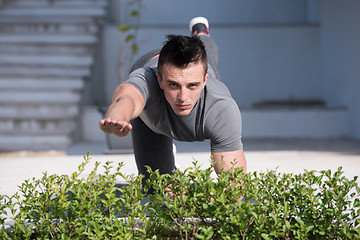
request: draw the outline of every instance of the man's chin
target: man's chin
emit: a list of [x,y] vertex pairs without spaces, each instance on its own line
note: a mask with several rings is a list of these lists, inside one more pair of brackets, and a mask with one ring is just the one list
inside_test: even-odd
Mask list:
[[189,114],[191,111],[191,109],[187,109],[183,110],[180,110],[174,111],[176,115],[181,116],[185,116],[189,115]]

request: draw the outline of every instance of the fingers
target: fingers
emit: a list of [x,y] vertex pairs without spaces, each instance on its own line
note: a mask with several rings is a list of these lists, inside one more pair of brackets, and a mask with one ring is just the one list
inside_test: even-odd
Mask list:
[[110,125],[119,126],[123,126],[123,125],[128,123],[124,121],[119,121],[111,119],[103,119],[100,121],[100,125],[101,124],[105,126],[112,126]]
[[187,193],[188,195],[188,190],[182,189],[180,189],[180,191],[182,190],[181,194],[180,192],[179,194],[177,190],[176,192],[178,193],[176,194],[172,191],[175,190],[180,186],[178,185],[174,186],[171,184],[169,184],[167,188],[164,190],[169,194],[170,198],[170,201],[174,201],[176,199],[180,199],[184,198]]
[[99,121],[99,126],[103,132],[113,134],[115,135],[120,136],[125,136],[129,134],[129,133],[132,129],[132,125],[125,121],[119,121],[111,119],[103,119]]
[[122,130],[122,133],[126,135],[125,136],[129,134],[129,133],[132,129],[132,125],[127,123]]

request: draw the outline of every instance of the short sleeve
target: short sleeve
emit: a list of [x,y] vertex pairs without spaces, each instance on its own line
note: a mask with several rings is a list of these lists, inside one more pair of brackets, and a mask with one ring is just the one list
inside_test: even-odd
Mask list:
[[240,111],[235,101],[231,98],[227,98],[214,104],[207,117],[207,126],[209,130],[208,134],[210,139],[211,149],[212,152],[219,152],[234,151],[242,149],[243,145],[241,140],[242,128],[242,121]]
[[124,83],[130,84],[137,88],[144,98],[145,102],[148,103],[151,99],[151,97],[159,91],[159,87],[156,75],[156,73],[155,69],[149,68],[139,68],[131,73],[128,78],[128,79],[123,82]]

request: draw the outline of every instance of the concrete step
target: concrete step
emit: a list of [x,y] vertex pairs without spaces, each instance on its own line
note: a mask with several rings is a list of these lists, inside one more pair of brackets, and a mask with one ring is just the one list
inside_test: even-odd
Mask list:
[[52,6],[50,5],[41,7],[41,6],[26,7],[26,6],[22,7],[14,6],[15,7],[9,6],[3,7],[0,11],[1,18],[4,19],[12,17],[16,17],[20,19],[28,19],[31,23],[32,19],[50,19],[55,17],[60,17],[65,19],[75,17],[75,18],[82,17],[101,17],[105,15],[105,9],[101,7],[97,6],[93,6],[89,4],[90,5],[85,5],[77,7],[71,6]]
[[6,90],[0,92],[0,104],[13,104],[36,103],[43,103],[50,104],[48,103],[59,104],[75,104],[80,102],[81,96],[80,92],[70,91],[65,90],[49,91],[34,90],[30,92],[25,90]]
[[[97,29],[98,21],[100,18],[106,15],[107,0],[89,1],[80,1],[76,0],[72,1],[50,1],[18,0],[16,1],[11,1],[1,2],[0,15],[0,24],[16,24],[11,27],[18,27],[23,28],[27,26],[34,30],[35,30],[37,25],[45,24],[44,28],[59,28],[63,23],[73,25],[77,25],[81,24],[85,25],[89,28]],[[1,28],[3,31],[7,27]]]
[[346,108],[332,108],[326,107],[304,108],[292,108],[261,108],[243,108],[241,111],[243,122],[243,137],[246,138],[339,138],[348,136],[349,131],[348,126],[348,113]]
[[0,55],[5,54],[3,55],[10,54],[31,55],[35,55],[40,53],[46,55],[75,55],[79,56],[88,55],[93,55],[93,51],[94,47],[90,45],[71,44],[71,45],[50,44],[34,43],[29,43],[25,44],[21,43],[0,43]]
[[84,86],[84,81],[80,78],[43,78],[21,77],[4,77],[0,79],[0,92],[6,90],[65,90],[63,89],[72,90],[82,90]]
[[[0,136],[10,135],[15,136],[44,136],[65,135],[69,135],[73,132],[74,128],[75,127],[69,128],[59,128],[53,129],[53,127],[49,128],[45,128],[33,127],[39,125],[39,121],[37,122],[34,121],[34,123],[26,122],[21,122],[22,126],[21,128],[9,129],[4,129],[0,128]],[[51,122],[46,125],[48,126],[55,126],[50,124],[52,124]],[[29,129],[29,127],[32,127],[32,129]]]
[[93,62],[93,60],[91,56],[59,56],[59,55],[55,57],[54,55],[34,55],[28,56],[11,54],[5,54],[7,55],[2,54],[1,56],[0,54],[0,64],[24,65],[48,65],[71,66],[78,66],[83,67],[90,66]]
[[97,42],[97,38],[95,35],[85,34],[56,34],[42,33],[44,34],[31,33],[5,34],[1,34],[0,43],[9,43],[16,44],[14,43],[29,44],[35,43],[42,44],[58,44],[62,45],[75,44],[81,44],[85,45],[94,44]]
[[20,15],[22,16],[15,14],[8,14],[2,15],[2,14],[4,10],[0,10],[0,23],[1,25],[6,24],[23,24],[27,23],[30,26],[36,26],[33,24],[50,24],[48,25],[55,24],[82,24],[91,25],[94,23],[93,18],[93,16],[89,15],[83,15],[75,16],[77,15],[69,16],[59,15],[55,15],[51,17],[47,16],[41,16],[43,15],[38,16]]
[[72,142],[71,136],[67,135],[40,136],[31,135],[31,136],[0,135],[0,151],[7,151],[30,150],[40,151],[45,150],[59,150],[66,149]]
[[91,5],[91,6],[104,7],[107,5],[107,1],[105,0],[54,0],[19,0],[15,1],[8,1],[4,3],[3,4],[7,6],[26,7],[39,7],[44,6],[42,7],[51,6],[57,6],[78,7],[83,7]]
[[53,22],[49,21],[47,22],[41,21],[29,23],[25,22],[27,21],[17,23],[0,21],[0,31],[5,34],[29,34],[33,33],[42,34],[66,34],[70,35],[89,34],[98,34],[99,29],[95,22],[91,23],[92,19],[85,20],[76,22],[70,20],[61,22],[57,21]]
[[80,8],[89,6],[98,7],[104,7],[108,4],[106,0],[90,0],[92,1],[86,0],[63,0],[59,1],[39,0],[18,0],[16,1],[9,1],[6,5],[6,6],[19,7],[46,7],[50,6],[55,7],[71,7],[75,8],[76,7],[80,7]]
[[64,134],[69,134],[75,129],[75,125],[74,121],[75,117],[71,117],[65,118],[64,117],[59,119],[54,118],[42,119],[27,118],[7,119],[0,118],[0,134],[23,135],[43,135]]
[[81,96],[84,85],[83,80],[89,77],[93,60],[93,52],[98,36],[99,21],[106,13],[107,0],[28,0],[0,1],[0,95],[0,150],[36,150],[65,149],[73,140],[74,135],[78,134],[76,126],[79,121]]
[[107,4],[107,0],[19,0],[13,1],[15,0],[11,0],[9,1],[3,1],[2,5],[7,6],[25,7],[38,6],[82,6],[86,5],[99,6],[106,6]]
[[57,120],[72,119],[78,116],[79,112],[79,104],[52,104],[42,103],[36,104],[24,102],[20,104],[8,104],[10,103],[0,105],[0,111],[1,113],[0,120],[3,121],[28,119],[41,120]]
[[90,71],[89,67],[85,67],[59,66],[48,66],[44,67],[36,66],[17,66],[11,65],[5,66],[0,65],[0,77],[4,77],[11,76],[11,77],[26,76],[37,77],[35,76],[48,77],[89,77],[90,75]]

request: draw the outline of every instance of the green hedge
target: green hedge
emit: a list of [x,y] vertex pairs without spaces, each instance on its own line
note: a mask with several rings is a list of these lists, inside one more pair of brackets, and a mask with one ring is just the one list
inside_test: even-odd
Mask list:
[[[122,163],[115,167],[112,163],[108,162],[102,166],[96,162],[94,169],[89,175],[83,176],[85,167],[90,162],[90,155],[86,154],[84,161],[72,175],[49,175],[45,173],[41,179],[32,179],[24,182],[19,188],[19,193],[12,196],[0,196],[0,225],[0,239],[360,239],[360,189],[355,179],[349,180],[343,176],[341,168],[332,174],[330,170],[317,172],[305,170],[303,174],[281,174],[276,171],[244,173],[239,169],[233,169],[228,172],[221,172],[218,178],[213,179],[213,168],[202,169],[194,162],[194,166],[183,171],[177,170],[174,175],[160,175],[158,171],[152,172],[144,187],[142,176],[125,175],[121,171]],[[12,217],[13,223],[11,227],[4,225],[6,214]],[[122,187],[116,184],[119,178],[124,178],[129,185]],[[99,166],[104,168],[103,174],[98,173]],[[170,189],[177,197],[170,195],[166,189]],[[150,188],[153,192],[147,196],[145,194]],[[240,185],[243,187],[230,187]]]

